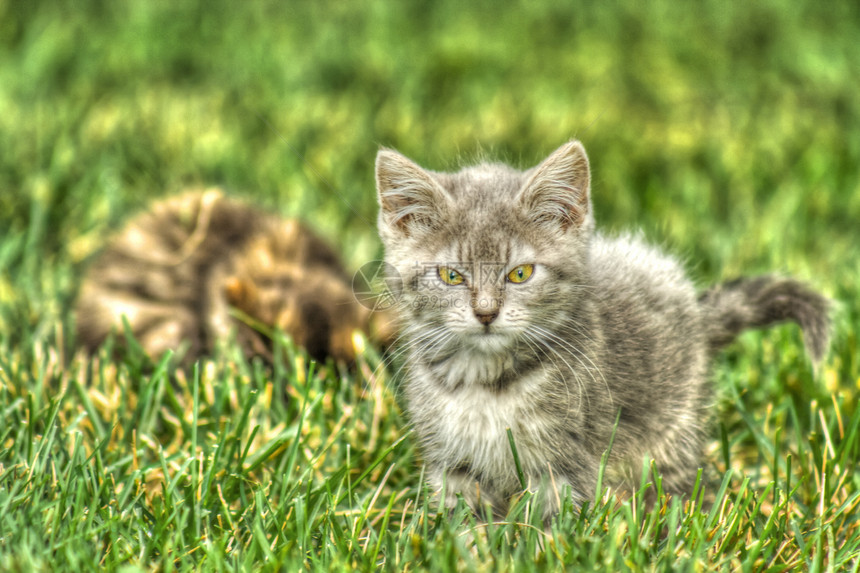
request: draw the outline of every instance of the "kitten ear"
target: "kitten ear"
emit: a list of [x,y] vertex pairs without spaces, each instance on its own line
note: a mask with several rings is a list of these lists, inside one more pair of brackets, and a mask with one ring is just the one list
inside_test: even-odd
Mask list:
[[528,216],[537,224],[567,231],[570,227],[581,228],[591,221],[590,190],[590,175],[588,159],[581,142],[573,140],[560,147],[545,160],[531,171],[531,175],[520,193],[520,202]]
[[383,149],[378,152],[376,163],[376,177],[378,197],[380,208],[380,222],[393,229],[408,236],[436,230],[444,218],[444,210],[447,203],[447,194],[429,173],[402,155],[392,150]]

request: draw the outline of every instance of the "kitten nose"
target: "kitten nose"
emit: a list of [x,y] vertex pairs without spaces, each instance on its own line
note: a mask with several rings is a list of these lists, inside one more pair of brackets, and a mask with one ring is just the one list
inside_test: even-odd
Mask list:
[[475,313],[476,318],[484,325],[488,325],[494,321],[499,314],[497,310],[477,310],[476,308]]

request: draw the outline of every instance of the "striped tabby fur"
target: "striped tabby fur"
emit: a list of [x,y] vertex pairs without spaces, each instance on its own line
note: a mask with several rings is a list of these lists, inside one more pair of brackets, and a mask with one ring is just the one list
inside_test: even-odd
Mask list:
[[132,219],[90,266],[81,288],[76,309],[79,342],[93,352],[112,331],[122,331],[122,316],[126,318],[136,339],[151,356],[158,356],[167,350],[182,351],[185,364],[210,353],[235,328],[237,339],[248,355],[270,356],[270,339],[248,324],[255,321],[269,328],[280,327],[315,358],[351,361],[355,354],[352,339],[353,330],[368,330],[370,312],[356,302],[352,292],[351,279],[333,249],[299,221],[283,219],[227,197],[217,189],[190,192],[154,203],[150,210]]

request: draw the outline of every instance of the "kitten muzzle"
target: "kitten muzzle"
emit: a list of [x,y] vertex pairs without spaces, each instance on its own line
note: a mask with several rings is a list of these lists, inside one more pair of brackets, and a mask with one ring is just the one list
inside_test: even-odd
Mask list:
[[489,332],[489,327],[492,322],[497,318],[499,314],[498,310],[491,310],[475,309],[474,313],[476,317],[481,324],[485,326],[486,332]]

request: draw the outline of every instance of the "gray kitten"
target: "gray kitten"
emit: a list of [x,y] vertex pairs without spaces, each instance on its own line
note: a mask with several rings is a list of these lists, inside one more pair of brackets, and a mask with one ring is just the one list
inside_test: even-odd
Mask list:
[[[594,496],[601,457],[614,439],[607,465],[608,484],[625,489],[646,457],[653,458],[662,474],[664,491],[676,494],[689,493],[698,468],[709,399],[707,372],[710,357],[744,330],[790,320],[801,325],[810,354],[819,361],[828,344],[828,300],[794,280],[769,276],[738,280],[698,293],[677,260],[633,236],[605,237],[594,230],[588,159],[582,145],[577,140],[563,145],[535,168],[522,172],[501,164],[482,164],[453,173],[428,172],[395,151],[380,150],[375,164],[380,208],[378,224],[388,263],[399,273],[403,284],[399,305],[407,374],[404,388],[408,412],[424,453],[431,485],[446,491],[445,505],[452,505],[460,493],[474,509],[488,503],[496,514],[504,514],[512,496],[526,488],[541,493],[547,516],[558,510],[559,492],[568,489],[576,505]],[[511,429],[524,479],[520,479],[507,432]]]

